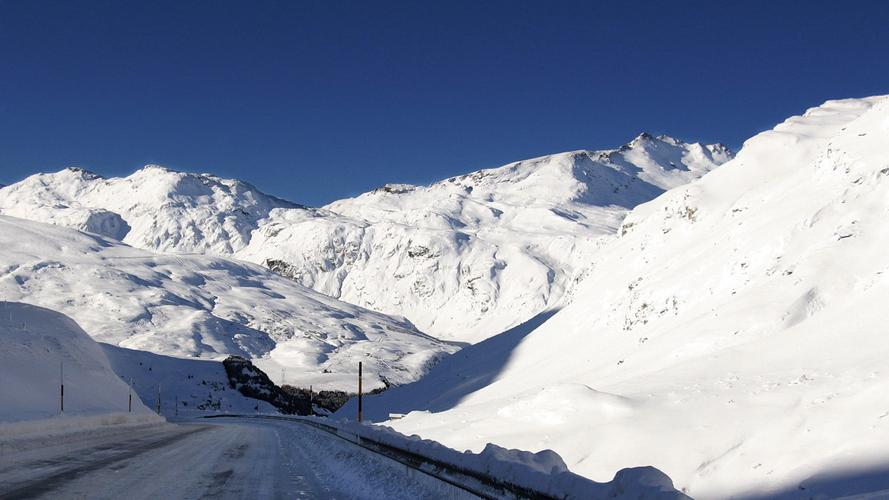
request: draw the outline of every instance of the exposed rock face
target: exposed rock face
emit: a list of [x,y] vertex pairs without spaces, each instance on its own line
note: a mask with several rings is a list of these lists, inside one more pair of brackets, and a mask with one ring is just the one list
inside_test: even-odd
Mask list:
[[247,397],[268,402],[285,414],[312,415],[309,399],[298,393],[286,392],[272,382],[264,372],[256,367],[248,360],[239,356],[227,357],[223,362],[231,387]]

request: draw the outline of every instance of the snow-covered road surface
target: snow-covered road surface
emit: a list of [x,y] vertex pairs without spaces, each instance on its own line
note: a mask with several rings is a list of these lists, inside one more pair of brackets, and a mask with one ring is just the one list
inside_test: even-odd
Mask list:
[[38,449],[0,450],[0,499],[27,498],[155,499],[200,498],[441,498],[450,493],[432,479],[420,480],[403,466],[310,427],[286,422],[226,419],[222,422],[169,425],[90,438],[86,440],[48,445]]

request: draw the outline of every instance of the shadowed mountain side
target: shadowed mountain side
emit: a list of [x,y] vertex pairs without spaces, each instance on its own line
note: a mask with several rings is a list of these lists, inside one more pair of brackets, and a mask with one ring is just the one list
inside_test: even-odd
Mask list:
[[884,463],[855,467],[841,467],[837,470],[817,473],[801,481],[794,487],[790,487],[780,490],[738,496],[746,500],[788,500],[826,498],[846,498],[850,499],[881,498],[889,498],[889,464]]
[[[554,309],[541,313],[526,322],[477,344],[473,345],[445,358],[431,369],[429,373],[417,382],[393,388],[375,396],[364,398],[364,418],[376,422],[388,420],[389,413],[406,413],[416,410],[439,412],[453,408],[468,395],[489,385],[497,378],[510,359],[513,351],[525,337],[559,311]],[[334,414],[335,418],[354,418],[357,411],[357,400],[353,398]]]

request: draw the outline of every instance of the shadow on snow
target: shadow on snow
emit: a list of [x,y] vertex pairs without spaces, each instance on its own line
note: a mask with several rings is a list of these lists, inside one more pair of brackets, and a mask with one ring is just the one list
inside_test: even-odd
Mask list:
[[833,471],[820,472],[800,482],[795,486],[791,486],[780,490],[760,493],[753,493],[737,497],[749,500],[758,500],[773,499],[786,500],[840,498],[889,498],[889,464],[880,464]]
[[[559,311],[555,309],[543,312],[523,323],[477,344],[469,346],[443,359],[418,381],[402,386],[393,388],[376,396],[364,398],[364,419],[376,422],[387,420],[390,413],[406,413],[416,410],[425,410],[433,412],[441,412],[452,408],[470,394],[487,386],[497,379],[511,357],[512,353],[525,337]],[[357,400],[353,398],[336,413],[338,417],[354,419],[357,411]]]

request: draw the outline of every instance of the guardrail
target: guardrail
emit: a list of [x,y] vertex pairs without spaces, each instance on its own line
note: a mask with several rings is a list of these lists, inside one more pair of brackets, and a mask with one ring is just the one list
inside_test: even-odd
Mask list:
[[202,418],[243,418],[276,420],[307,425],[330,434],[369,451],[393,460],[419,472],[432,477],[464,492],[485,499],[533,499],[558,500],[554,497],[522,486],[509,483],[480,472],[463,468],[382,442],[344,430],[332,425],[309,419],[269,415],[241,415],[227,414],[206,416]]

